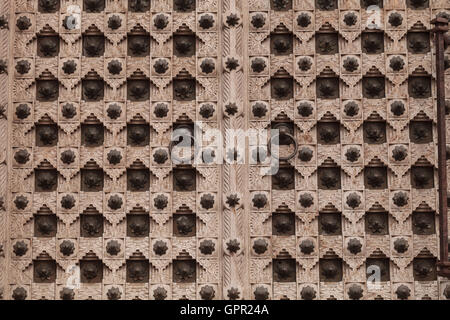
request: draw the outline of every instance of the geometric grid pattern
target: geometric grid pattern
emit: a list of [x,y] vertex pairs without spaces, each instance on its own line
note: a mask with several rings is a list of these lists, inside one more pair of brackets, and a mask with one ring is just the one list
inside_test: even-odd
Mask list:
[[[437,15],[450,15],[450,4],[445,0],[424,1],[220,0],[196,1],[186,0],[53,0],[47,1],[17,0],[4,3],[0,13],[9,16],[9,29],[0,29],[1,57],[9,57],[9,72],[1,74],[1,103],[9,106],[0,121],[1,137],[9,142],[2,155],[0,196],[4,199],[0,217],[0,267],[9,272],[0,274],[0,295],[5,299],[446,299],[450,298],[450,281],[436,276],[438,245],[435,67],[430,21]],[[193,165],[175,165],[170,159],[172,132],[177,129],[193,136],[194,123],[202,122],[204,132],[213,128],[226,136],[227,129],[279,129],[288,134],[280,142],[280,169],[276,175],[260,175],[268,166],[267,150],[250,141],[246,156],[256,161],[238,162],[242,155],[207,141],[194,141],[204,147]],[[367,286],[367,270],[379,269],[379,287]],[[217,158],[226,158],[229,162],[217,164]],[[82,283],[71,287],[78,275]],[[367,7],[378,4],[379,11]]]
[[[148,1],[83,1],[54,1],[47,9],[34,1],[16,3],[16,19],[31,22],[29,27],[15,32],[15,65],[26,62],[26,73],[15,72],[13,103],[16,110],[25,109],[25,117],[19,117],[15,110],[12,128],[13,162],[11,191],[12,211],[10,222],[13,248],[18,242],[24,247],[22,255],[12,253],[10,281],[12,293],[19,285],[27,290],[27,298],[59,298],[66,294],[77,299],[124,298],[128,299],[183,298],[195,299],[206,282],[205,296],[218,291],[218,218],[217,167],[202,163],[198,168],[178,169],[176,177],[167,154],[173,126],[186,126],[190,131],[190,124],[200,119],[213,128],[217,126],[217,48],[218,36],[217,3],[205,2],[195,8],[195,3],[181,1],[176,11],[168,1],[152,2],[150,10]],[[63,291],[74,265],[81,267],[81,286],[77,289]],[[55,276],[41,278],[38,273],[41,261],[48,261],[56,272]],[[80,28],[70,28],[72,8],[78,4],[81,24]],[[46,262],[42,262],[43,274],[47,275]],[[24,154],[24,160],[16,156],[19,152]]]
[[[438,298],[445,289],[446,282],[438,283],[433,265],[438,253],[438,239],[435,228],[436,194],[436,148],[434,87],[430,86],[435,65],[427,34],[421,31],[429,30],[431,19],[448,7],[448,3],[420,1],[408,4],[386,0],[380,12],[377,29],[366,28],[374,19],[374,12],[367,9],[369,5],[383,5],[382,1],[314,1],[277,1],[270,4],[266,1],[252,1],[249,13],[250,26],[249,55],[250,78],[249,83],[250,123],[256,127],[273,126],[280,121],[291,125],[290,131],[298,143],[298,156],[290,160],[284,172],[274,178],[255,175],[251,182],[253,202],[258,196],[271,201],[257,202],[258,208],[252,207],[251,220],[259,219],[251,229],[253,251],[268,246],[263,253],[253,253],[250,264],[252,286],[267,288],[270,297],[296,299],[315,298],[357,299]],[[379,288],[368,290],[366,283],[366,271],[373,265],[381,266],[381,282]],[[277,269],[297,268],[296,278],[287,272],[284,278],[277,277]],[[287,210],[292,215],[290,222],[295,228],[276,233],[284,228]],[[292,86],[292,92],[282,92],[287,85]],[[426,220],[427,230],[418,226]],[[417,41],[423,43],[424,47],[416,48]],[[421,273],[422,268],[429,268],[428,272]],[[287,186],[285,174],[289,176]]]

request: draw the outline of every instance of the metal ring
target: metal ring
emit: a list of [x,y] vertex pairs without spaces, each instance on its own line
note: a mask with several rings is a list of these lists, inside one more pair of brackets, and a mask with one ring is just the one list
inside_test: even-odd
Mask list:
[[[179,158],[175,156],[172,155],[172,151],[174,146],[175,146],[175,141],[173,140],[172,139],[169,145],[169,151],[172,162],[175,160],[181,163],[184,163],[186,160],[186,158]],[[190,159],[191,161],[195,159],[196,154],[195,153],[196,146],[195,139],[192,135],[187,136],[194,142],[194,151]],[[180,136],[177,137],[181,137],[181,134]]]
[[271,155],[275,157],[276,156],[272,155],[271,149],[272,141],[275,137],[280,136],[286,136],[293,142],[294,146],[294,152],[288,156],[284,157],[277,157],[278,160],[283,161],[287,161],[293,158],[297,154],[298,150],[298,144],[293,135],[292,135],[288,133],[284,133],[273,136],[270,140],[270,142],[268,145],[268,150]]

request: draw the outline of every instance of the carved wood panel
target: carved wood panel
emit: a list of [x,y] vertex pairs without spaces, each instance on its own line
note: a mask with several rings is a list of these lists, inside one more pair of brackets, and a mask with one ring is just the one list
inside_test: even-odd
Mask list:
[[[430,21],[437,15],[450,16],[449,0],[418,1],[312,0],[38,0],[10,0],[0,4],[0,136],[3,142],[0,154],[0,269],[0,297],[4,299],[435,299],[450,299],[450,281],[436,276],[438,249],[435,65]],[[278,155],[266,144],[277,134],[271,129],[280,129]],[[195,136],[189,148],[179,149],[178,135]],[[248,138],[251,132],[265,132],[258,139]]]

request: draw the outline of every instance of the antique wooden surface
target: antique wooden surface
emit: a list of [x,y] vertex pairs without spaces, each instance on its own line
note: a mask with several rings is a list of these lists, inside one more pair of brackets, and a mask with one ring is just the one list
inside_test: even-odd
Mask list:
[[[0,73],[0,198],[0,298],[5,299],[449,299],[450,280],[435,275],[439,246],[435,60],[430,21],[438,15],[450,17],[450,0],[403,1],[329,0],[124,0],[11,0],[0,3],[0,13],[10,24],[0,26],[0,58],[8,67]],[[197,142],[226,161],[222,163],[200,161],[190,166],[175,165],[168,156],[173,129],[202,122],[204,132],[215,129],[223,134],[224,144],[213,147],[210,141]],[[268,161],[249,162],[259,145],[248,140],[242,153],[234,149],[233,140],[251,129],[269,129],[281,125],[292,135],[289,146],[280,148],[282,157],[297,149],[295,157],[283,162],[277,175],[262,174],[269,166]],[[366,280],[374,265],[381,271],[375,287]],[[450,71],[446,70],[445,96],[450,97]]]

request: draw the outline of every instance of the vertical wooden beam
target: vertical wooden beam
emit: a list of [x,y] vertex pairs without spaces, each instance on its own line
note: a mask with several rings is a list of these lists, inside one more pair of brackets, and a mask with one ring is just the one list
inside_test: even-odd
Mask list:
[[11,240],[9,221],[10,207],[11,199],[9,193],[9,173],[11,168],[10,153],[10,138],[12,115],[13,117],[11,100],[12,96],[12,91],[11,86],[14,73],[13,63],[14,19],[14,5],[13,1],[8,0],[0,4],[0,15],[7,19],[6,25],[1,28],[0,33],[0,59],[5,60],[8,64],[5,74],[1,74],[0,87],[0,106],[5,108],[3,115],[0,118],[0,140],[2,141],[0,149],[0,197],[3,201],[2,208],[0,208],[0,244],[0,269],[4,272],[0,272],[0,299],[10,299],[9,284],[9,273]]
[[438,17],[431,22],[436,26],[433,30],[435,34],[436,69],[437,106],[437,120],[438,142],[438,165],[439,187],[439,225],[440,247],[440,260],[438,264],[439,275],[443,276],[450,277],[450,262],[448,258],[448,219],[447,196],[447,179],[446,156],[446,142],[445,101],[445,81],[444,54],[445,48],[444,35],[448,30],[448,21],[444,18]]
[[[248,168],[246,163],[235,161],[231,162],[229,156],[236,137],[228,136],[227,132],[238,130],[246,131],[245,101],[247,83],[243,63],[245,44],[245,34],[243,14],[247,1],[229,0],[223,0],[221,4],[222,12],[221,52],[224,68],[220,78],[221,94],[221,102],[223,109],[222,131],[224,139],[222,178],[223,207],[222,216],[222,233],[224,248],[222,264],[223,270],[223,299],[248,299],[248,255],[247,244],[248,222],[248,209],[246,205],[248,194]],[[240,66],[236,68],[229,69],[225,66],[228,59],[236,60]],[[240,154],[239,159],[244,155]]]

